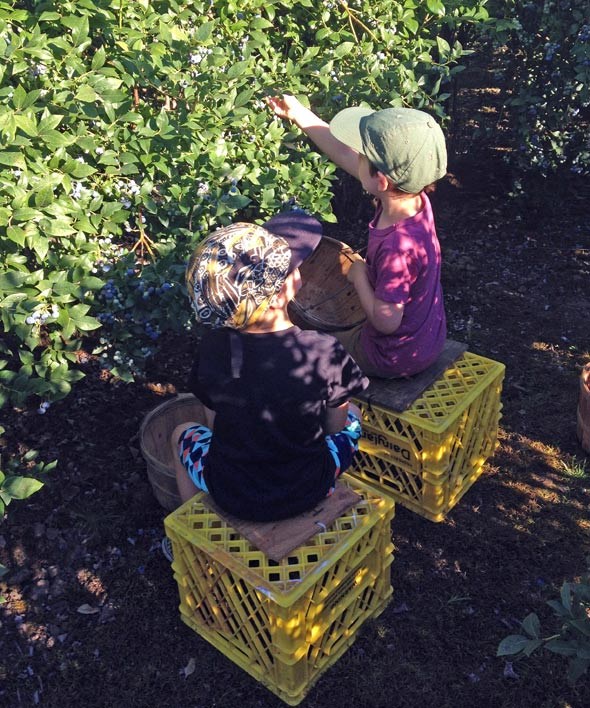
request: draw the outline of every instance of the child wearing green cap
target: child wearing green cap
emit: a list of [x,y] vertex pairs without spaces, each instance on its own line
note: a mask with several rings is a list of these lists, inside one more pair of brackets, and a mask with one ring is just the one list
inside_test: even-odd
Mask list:
[[177,427],[172,435],[177,484],[183,502],[200,490],[209,492],[218,505],[228,513],[247,520],[272,521],[292,516],[312,508],[333,490],[336,478],[351,464],[361,432],[359,410],[348,400],[368,386],[368,380],[337,339],[325,333],[301,330],[290,322],[287,306],[300,286],[299,267],[319,243],[323,229],[316,219],[299,211],[275,215],[264,227],[240,222],[214,231],[198,245],[187,267],[187,288],[197,321],[209,329],[202,339],[193,365],[189,387],[206,407],[207,425],[188,422]]
[[291,95],[267,98],[267,103],[277,115],[293,122],[338,166],[360,180],[364,189],[376,198],[376,213],[369,225],[369,235],[365,260],[353,262],[347,277],[354,285],[366,315],[366,322],[351,330],[334,333],[366,374],[386,378],[406,377],[421,372],[436,360],[443,348],[446,336],[446,321],[441,282],[441,254],[428,193],[431,185],[446,174],[446,148],[442,130],[434,118],[422,111],[405,108],[391,108],[378,111],[360,107],[341,110],[328,125]]

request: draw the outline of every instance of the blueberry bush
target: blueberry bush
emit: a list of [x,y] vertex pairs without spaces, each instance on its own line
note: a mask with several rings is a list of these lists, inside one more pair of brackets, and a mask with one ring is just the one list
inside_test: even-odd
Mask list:
[[[56,467],[57,461],[46,463],[38,460],[38,451],[31,449],[24,453],[18,458],[13,457],[4,464],[0,455],[0,519],[4,514],[6,507],[14,500],[27,498],[43,487],[43,476]],[[0,436],[4,433],[4,428],[0,425]]]
[[524,2],[513,0],[496,0],[493,5],[498,18],[491,36],[497,47],[504,45],[509,49],[503,56],[501,71],[508,89],[506,99],[513,149],[510,160],[521,173],[533,172],[543,177],[565,170],[575,174],[586,175],[590,174],[590,142],[588,137],[590,122],[590,5],[587,0],[543,0]]
[[[4,517],[6,509],[13,500],[22,500],[29,497],[44,486],[43,477],[57,466],[57,460],[47,463],[38,460],[39,454],[37,450],[30,449],[20,455],[9,458],[6,463],[0,454],[0,520]],[[6,572],[6,567],[0,564],[0,580]],[[4,435],[5,429],[0,425],[0,436]],[[4,601],[0,593],[0,605]]]
[[450,84],[468,50],[457,38],[489,20],[485,0],[332,2],[262,0],[100,0],[0,2],[0,405],[34,405],[43,413],[81,378],[80,360],[95,354],[113,375],[129,381],[140,372],[163,334],[190,327],[182,281],[185,259],[203,233],[237,218],[261,220],[287,205],[297,205],[333,221],[330,202],[334,168],[306,144],[297,131],[273,117],[263,101],[266,94],[284,90],[309,98],[318,112],[328,118],[347,104],[366,102],[374,106],[412,105],[445,117]]

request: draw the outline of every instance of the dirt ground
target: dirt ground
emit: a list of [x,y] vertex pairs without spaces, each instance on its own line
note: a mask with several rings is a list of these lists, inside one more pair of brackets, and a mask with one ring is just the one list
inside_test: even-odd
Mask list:
[[[542,653],[522,662],[508,662],[495,656],[498,643],[532,610],[541,615],[544,637],[558,628],[546,601],[556,596],[562,582],[583,574],[590,551],[590,461],[575,437],[580,367],[590,359],[590,185],[587,179],[537,188],[529,185],[526,203],[509,198],[510,178],[496,150],[477,151],[467,128],[457,137],[450,177],[433,196],[444,261],[443,281],[451,338],[467,342],[469,350],[506,364],[499,446],[481,477],[442,523],[434,524],[398,505],[391,529],[396,553],[392,568],[393,600],[379,619],[365,623],[351,649],[321,678],[302,705],[311,708],[339,706],[369,707],[583,708],[590,705],[590,678],[584,677],[573,690],[566,683],[564,658]],[[145,413],[184,386],[194,341],[189,337],[165,342],[146,379],[129,386],[103,377],[92,359],[81,366],[86,375],[73,394],[41,416],[34,409],[2,411],[5,453],[34,447],[43,461],[60,460],[43,490],[26,502],[13,504],[0,528],[0,560],[11,569],[0,588],[6,596],[0,627],[0,703],[5,706],[179,708],[279,707],[282,702],[180,622],[177,586],[159,547],[165,513],[153,496],[139,450],[138,429]],[[335,202],[343,224],[330,228],[330,234],[357,244],[370,206],[365,202],[351,213],[356,197],[347,186]]]

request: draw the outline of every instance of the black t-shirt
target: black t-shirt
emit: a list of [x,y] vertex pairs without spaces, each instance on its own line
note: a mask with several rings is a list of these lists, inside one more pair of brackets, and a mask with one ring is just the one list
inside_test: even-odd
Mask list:
[[354,361],[335,338],[327,334],[292,327],[283,331],[268,333],[243,333],[225,328],[209,332],[203,337],[191,374],[189,388],[205,405],[216,412],[212,441],[204,473],[206,484],[215,501],[227,512],[245,519],[263,521],[277,520],[298,514],[312,507],[326,495],[333,483],[334,466],[324,438],[327,407],[338,407],[369,384]]

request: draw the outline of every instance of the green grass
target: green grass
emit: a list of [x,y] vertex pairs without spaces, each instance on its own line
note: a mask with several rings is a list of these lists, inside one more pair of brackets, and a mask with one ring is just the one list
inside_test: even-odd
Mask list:
[[561,460],[560,462],[562,470],[566,476],[574,478],[586,478],[588,475],[588,468],[587,461],[579,459],[575,456],[573,456],[567,460]]

